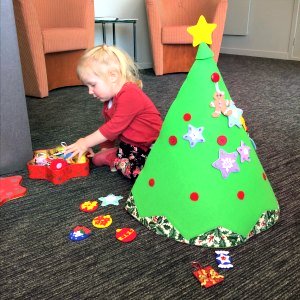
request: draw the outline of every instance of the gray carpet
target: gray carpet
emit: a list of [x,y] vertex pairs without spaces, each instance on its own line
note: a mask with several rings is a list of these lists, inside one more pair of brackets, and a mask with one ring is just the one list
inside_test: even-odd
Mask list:
[[[269,230],[256,236],[243,245],[230,249],[235,269],[219,272],[226,277],[223,283],[209,289],[202,288],[192,274],[191,262],[197,260],[203,265],[211,265],[218,270],[213,250],[179,243],[151,232],[130,216],[124,209],[124,202],[132,186],[131,182],[105,168],[92,168],[89,177],[71,180],[62,185],[54,185],[46,181],[28,179],[26,170],[15,173],[23,176],[23,185],[28,188],[28,195],[9,202],[1,207],[1,276],[0,287],[1,299],[185,299],[299,299],[299,245],[299,195],[300,191],[299,172],[299,133],[300,62],[225,55],[220,56],[219,67],[232,97],[244,111],[250,134],[258,146],[257,152],[280,203],[281,213],[279,222]],[[50,148],[63,141],[70,143],[79,137],[95,130],[99,123],[99,111],[102,105],[89,96],[84,86],[53,90],[47,99],[27,98],[33,149]],[[156,77],[150,69],[143,72],[144,90],[153,100],[164,117],[187,74],[174,74]],[[69,230],[79,224],[92,228],[91,219],[98,214],[111,214],[114,223],[106,229],[93,231],[93,236],[77,244],[68,240]],[[86,200],[108,195],[110,193],[124,196],[121,205],[104,207],[92,214],[85,214],[79,211],[79,204]],[[115,228],[134,227],[138,233],[137,240],[128,244],[122,244],[114,238]]]

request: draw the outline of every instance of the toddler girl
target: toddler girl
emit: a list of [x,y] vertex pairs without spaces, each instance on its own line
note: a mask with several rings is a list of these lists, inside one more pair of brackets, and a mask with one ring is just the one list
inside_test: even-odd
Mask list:
[[[79,139],[74,143],[66,147],[65,154],[72,153],[72,157],[78,154],[79,158],[86,152],[96,166],[108,165],[113,170],[117,170],[127,177],[131,179],[135,180],[143,167],[151,146],[158,136],[161,128],[162,122],[161,116],[154,104],[142,90],[142,83],[139,77],[137,68],[128,54],[113,46],[102,45],[87,51],[81,58],[78,65],[77,70],[78,75],[81,80],[88,88],[89,93],[104,103],[102,111],[106,122],[94,132],[87,136]],[[99,143],[101,151],[95,154],[91,148]],[[117,139],[119,143],[118,147],[114,147],[114,143]]]

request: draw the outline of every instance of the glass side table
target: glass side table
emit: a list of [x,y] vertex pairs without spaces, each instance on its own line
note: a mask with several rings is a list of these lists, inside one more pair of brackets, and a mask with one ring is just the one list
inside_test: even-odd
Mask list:
[[116,41],[115,26],[116,23],[128,23],[133,25],[133,45],[134,57],[134,61],[137,62],[137,57],[136,38],[136,23],[138,19],[121,19],[117,18],[101,17],[95,17],[95,23],[102,24],[103,43],[106,44],[106,24],[112,24],[113,40],[113,45],[116,45]]

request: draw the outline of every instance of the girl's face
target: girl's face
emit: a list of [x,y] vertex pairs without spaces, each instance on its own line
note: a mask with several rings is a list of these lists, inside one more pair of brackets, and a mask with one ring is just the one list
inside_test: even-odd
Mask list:
[[85,77],[83,82],[88,88],[88,92],[96,98],[103,102],[109,101],[111,99],[116,95],[116,93],[113,82],[111,81],[109,77],[107,79],[103,79],[98,76],[91,74],[90,74]]

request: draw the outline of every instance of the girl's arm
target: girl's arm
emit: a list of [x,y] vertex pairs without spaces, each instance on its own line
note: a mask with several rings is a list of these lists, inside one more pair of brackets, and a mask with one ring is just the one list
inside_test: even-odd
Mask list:
[[65,148],[65,154],[72,153],[72,154],[71,158],[78,154],[78,159],[80,159],[82,155],[86,152],[89,152],[89,148],[91,148],[96,145],[106,141],[108,139],[103,136],[99,130],[96,130],[95,132],[83,138],[78,139],[76,142],[70,145]]

